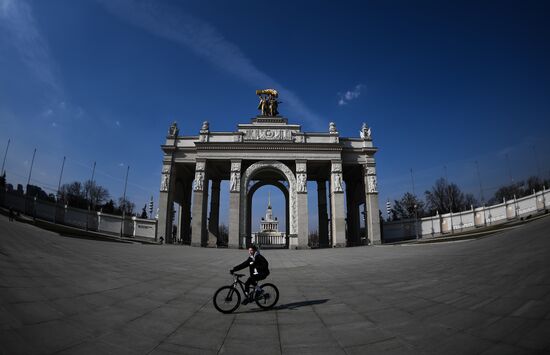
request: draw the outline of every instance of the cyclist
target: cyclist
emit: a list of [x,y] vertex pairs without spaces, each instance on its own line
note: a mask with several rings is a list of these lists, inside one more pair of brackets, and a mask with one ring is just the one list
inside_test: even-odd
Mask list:
[[[255,293],[257,296],[262,290],[258,286],[257,282],[266,278],[270,274],[268,266],[268,261],[259,252],[257,246],[251,245],[248,249],[249,257],[242,263],[236,266],[230,270],[231,275],[236,271],[249,267],[250,276],[245,283],[245,298],[241,303],[246,305],[246,304],[253,301],[253,294]],[[250,292],[249,291],[251,285],[255,287],[255,292]]]

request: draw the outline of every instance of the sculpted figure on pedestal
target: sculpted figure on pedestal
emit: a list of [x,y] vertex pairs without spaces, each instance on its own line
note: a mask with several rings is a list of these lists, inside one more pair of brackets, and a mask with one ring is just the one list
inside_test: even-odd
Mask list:
[[267,116],[274,117],[279,114],[278,109],[278,104],[282,102],[277,100],[278,96],[278,92],[274,89],[264,89],[262,90],[256,90],[256,94],[260,97],[260,101],[258,105],[258,109],[260,110],[262,116]]

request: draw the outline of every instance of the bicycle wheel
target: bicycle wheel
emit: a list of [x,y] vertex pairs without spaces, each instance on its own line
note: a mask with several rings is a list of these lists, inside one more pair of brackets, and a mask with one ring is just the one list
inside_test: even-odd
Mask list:
[[223,286],[216,291],[213,297],[213,304],[217,310],[223,313],[230,313],[234,311],[239,307],[241,300],[241,296],[239,292],[232,286]]
[[255,301],[258,306],[264,309],[268,309],[273,307],[278,302],[279,296],[279,292],[276,286],[270,283],[267,283],[260,286],[263,292],[256,297]]

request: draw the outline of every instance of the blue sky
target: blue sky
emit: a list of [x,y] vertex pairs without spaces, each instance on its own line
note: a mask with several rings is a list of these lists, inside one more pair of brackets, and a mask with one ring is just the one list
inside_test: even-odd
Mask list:
[[[306,131],[327,131],[330,120],[335,122],[342,136],[358,136],[362,121],[372,127],[374,143],[380,149],[377,156],[381,209],[387,199],[393,200],[412,189],[410,168],[413,172],[416,193],[421,194],[447,171],[448,179],[477,197],[481,194],[474,161],[478,162],[485,199],[491,196],[497,186],[538,173],[549,179],[550,77],[550,3],[542,1],[340,1],[282,1],[272,4],[255,1],[50,1],[0,0],[0,151],[3,157],[7,142],[11,139],[6,165],[9,183],[26,183],[33,149],[37,148],[32,183],[56,190],[63,156],[68,157],[62,182],[90,179],[93,162],[97,161],[96,178],[116,198],[122,195],[126,166],[130,166],[128,196],[140,208],[153,195],[157,201],[162,156],[160,149],[170,122],[177,120],[182,134],[197,134],[203,120],[210,121],[211,130],[229,131],[257,114],[255,89],[273,87],[281,91],[281,113]],[[264,212],[268,186],[255,196],[256,217]],[[282,218],[282,194],[271,187],[274,212]],[[315,185],[310,185],[310,195],[315,195]]]

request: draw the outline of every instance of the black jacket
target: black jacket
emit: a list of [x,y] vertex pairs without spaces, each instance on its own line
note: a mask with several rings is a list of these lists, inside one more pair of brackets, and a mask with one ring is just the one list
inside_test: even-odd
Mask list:
[[249,257],[242,263],[234,267],[233,270],[234,271],[242,270],[248,266],[249,268],[250,275],[254,275],[254,270],[255,268],[260,276],[265,276],[269,275],[268,261],[261,254],[257,254],[255,258]]

